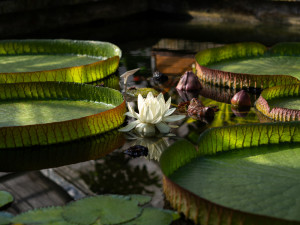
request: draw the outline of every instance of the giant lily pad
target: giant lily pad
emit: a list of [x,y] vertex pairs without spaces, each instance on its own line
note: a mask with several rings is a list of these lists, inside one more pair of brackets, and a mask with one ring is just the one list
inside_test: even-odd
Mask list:
[[117,70],[121,54],[121,50],[117,46],[107,42],[91,41],[59,40],[5,40],[0,42],[0,83],[40,82],[51,81],[58,81],[83,83],[92,82],[103,78],[113,73]]
[[124,122],[125,102],[120,92],[109,88],[103,88],[90,85],[71,83],[44,82],[41,83],[0,84],[0,91],[1,117],[0,126],[0,148],[10,148],[23,147],[37,145],[46,145],[70,141],[102,133],[117,127]]
[[256,108],[266,116],[275,120],[284,121],[300,121],[300,85],[295,84],[295,85],[278,86],[267,89],[262,92],[259,98],[256,103]]
[[197,145],[197,149],[188,141],[182,140],[169,147],[162,155],[160,162],[164,175],[164,191],[172,206],[182,212],[188,217],[198,223],[205,224],[300,224],[299,187],[300,183],[299,179],[300,171],[299,163],[300,153],[300,122],[295,122],[243,125],[209,129],[200,136]]
[[276,45],[269,49],[263,45],[258,43],[241,43],[237,44],[232,44],[216,48],[209,49],[196,53],[197,69],[197,74],[200,79],[211,84],[233,88],[241,88],[245,87],[258,88],[263,88],[272,87],[278,85],[284,85],[298,83],[300,82],[299,64],[300,60],[300,43],[281,43]]

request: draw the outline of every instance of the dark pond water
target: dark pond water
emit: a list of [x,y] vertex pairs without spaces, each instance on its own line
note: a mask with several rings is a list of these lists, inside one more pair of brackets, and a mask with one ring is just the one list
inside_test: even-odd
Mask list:
[[[199,97],[206,106],[211,105],[218,106],[219,110],[212,121],[200,120],[188,118],[178,123],[179,128],[172,131],[176,137],[138,138],[133,139],[115,130],[99,136],[60,145],[0,151],[0,188],[11,192],[15,197],[15,202],[6,210],[16,213],[33,208],[51,205],[61,205],[73,199],[77,199],[87,195],[111,193],[116,194],[146,194],[153,197],[151,206],[170,208],[164,197],[162,190],[162,175],[159,165],[159,156],[170,144],[180,138],[186,138],[192,142],[196,140],[201,133],[208,128],[228,125],[264,122],[270,121],[252,108],[244,114],[231,109],[230,100],[235,92],[231,90],[218,88],[202,83],[203,89],[193,97]],[[267,26],[255,26],[220,24],[209,25],[180,18],[169,18],[164,15],[146,14],[133,17],[121,21],[99,21],[79,27],[72,27],[47,33],[37,33],[15,38],[64,38],[109,41],[115,43],[122,49],[123,53],[118,73],[114,78],[114,87],[122,89],[118,75],[130,69],[141,68],[134,76],[130,77],[128,86],[145,87],[153,87],[157,90],[164,93],[165,99],[171,97],[173,106],[192,97],[183,93],[178,93],[175,88],[176,84],[183,72],[191,68],[194,62],[193,57],[196,52],[208,48],[219,46],[223,44],[245,41],[256,41],[268,45],[283,41],[299,41],[298,32],[283,26],[280,33],[277,27]],[[134,158],[123,152],[133,145],[142,145],[148,147],[148,155]],[[151,78],[156,69],[168,75],[168,81],[163,84],[154,84]],[[257,93],[251,92],[252,104],[257,97]],[[176,224],[193,224],[182,219]],[[37,172],[43,174],[43,178],[36,176]]]

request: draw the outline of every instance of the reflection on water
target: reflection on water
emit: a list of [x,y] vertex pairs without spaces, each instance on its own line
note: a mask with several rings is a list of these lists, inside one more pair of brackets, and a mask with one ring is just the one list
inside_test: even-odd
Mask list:
[[146,166],[135,165],[131,165],[131,158],[127,156],[122,152],[113,152],[105,157],[105,158],[96,162],[93,169],[91,171],[83,172],[81,173],[81,177],[89,186],[92,191],[99,194],[104,194],[108,193],[115,194],[154,194],[153,187],[160,187],[160,177],[155,171],[151,172],[148,172]]
[[116,149],[122,146],[125,142],[124,134],[115,130],[103,134],[67,143],[44,146],[38,146],[25,148],[9,149],[0,149],[0,171],[4,171],[8,172],[37,170],[62,166],[101,158]]

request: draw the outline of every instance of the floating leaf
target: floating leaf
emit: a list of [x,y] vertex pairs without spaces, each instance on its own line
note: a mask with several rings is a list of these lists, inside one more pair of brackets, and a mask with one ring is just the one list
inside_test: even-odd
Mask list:
[[177,219],[179,218],[179,214],[169,210],[165,210],[154,208],[144,208],[142,215],[134,220],[126,223],[124,225],[169,225],[172,221]]
[[122,51],[116,46],[108,42],[90,41],[60,40],[6,40],[0,42],[0,55],[1,59],[0,68],[0,83],[12,83],[56,81],[73,82],[83,83],[92,82],[103,78],[113,73],[117,70]]
[[151,197],[150,196],[142,195],[130,195],[130,200],[133,201],[138,201],[136,202],[140,205],[144,205],[150,202],[151,201]]
[[10,203],[15,199],[13,197],[9,192],[5,191],[0,191],[0,207],[2,207]]
[[63,215],[66,221],[73,223],[85,225],[92,224],[99,220],[101,224],[113,224],[122,223],[130,220],[140,215],[142,209],[138,207],[138,202],[136,197],[134,201],[130,201],[130,197],[114,195],[103,195],[101,196],[91,197],[79,200],[71,203],[66,206]]
[[259,98],[256,103],[256,108],[266,116],[275,120],[284,121],[300,121],[300,85],[295,84],[295,85],[278,86],[266,89],[262,92]]
[[299,184],[300,132],[300,122],[286,122],[284,123],[256,124],[223,127],[206,130],[199,138],[197,151],[192,144],[185,140],[181,140],[170,147],[163,153],[160,162],[164,175],[164,191],[167,198],[175,208],[182,212],[188,217],[198,223],[221,224],[227,224],[229,219],[232,224],[244,223],[249,224],[299,224],[300,220],[299,213]]
[[[300,77],[299,68],[296,68],[300,59],[300,54],[296,55],[299,51],[300,46],[299,43],[283,43],[276,45],[272,48],[268,49],[263,45],[258,43],[240,43],[238,44],[231,44],[216,48],[207,49],[196,54],[197,74],[201,80],[215,85],[233,88],[244,88],[242,87],[263,88],[272,87],[278,85],[286,85],[300,82]],[[299,50],[292,50],[294,48]]]
[[[0,148],[10,148],[23,147],[37,145],[46,145],[70,141],[102,133],[117,127],[123,123],[125,110],[125,102],[120,92],[113,89],[75,83],[43,82],[45,83],[0,84],[0,104],[9,103],[8,108],[16,106],[15,110],[11,112],[12,116],[18,114],[21,118],[23,111],[25,115],[24,107],[32,102],[39,101],[56,101],[57,105],[60,100],[63,105],[67,100],[72,101],[71,105],[77,102],[84,104],[91,104],[95,103],[95,106],[99,105],[99,109],[95,108],[99,113],[78,118],[78,114],[74,119],[66,119],[60,122],[60,118],[54,117],[51,113],[47,113],[50,109],[46,105],[44,110],[37,110],[36,119],[44,118],[48,120],[52,118],[54,119],[42,124],[34,123],[34,119],[28,124],[21,126],[26,121],[22,120],[17,121],[19,124],[11,126],[4,120],[5,125],[0,126]],[[11,118],[13,121],[19,118],[15,116]],[[16,104],[18,100],[21,104]],[[65,113],[67,117],[70,114]],[[40,103],[36,107],[40,107]]]
[[63,208],[64,207],[49,207],[47,208],[43,208],[31,210],[20,214],[14,217],[12,220],[13,223],[36,224],[51,224],[55,222],[65,221],[64,220],[62,216]]
[[9,213],[5,212],[0,212],[0,225],[5,225],[10,224],[13,217],[13,215]]

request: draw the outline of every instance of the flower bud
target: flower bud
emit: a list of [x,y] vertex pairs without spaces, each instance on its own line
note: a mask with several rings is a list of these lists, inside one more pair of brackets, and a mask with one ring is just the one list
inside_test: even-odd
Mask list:
[[234,95],[232,99],[231,100],[231,104],[235,107],[251,107],[251,100],[249,95],[246,91],[242,90],[240,91]]
[[176,89],[183,91],[193,91],[201,89],[201,85],[197,76],[191,71],[188,71],[184,73],[184,74],[180,79],[176,87]]

